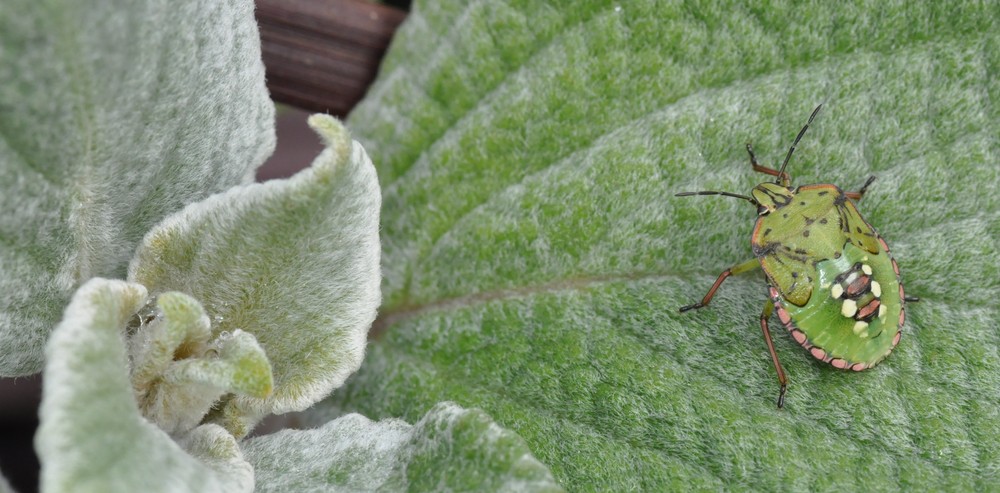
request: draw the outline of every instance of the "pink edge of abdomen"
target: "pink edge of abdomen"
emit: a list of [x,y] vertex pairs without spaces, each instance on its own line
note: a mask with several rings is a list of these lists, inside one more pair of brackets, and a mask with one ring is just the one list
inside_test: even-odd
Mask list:
[[779,320],[786,326],[790,326],[791,319],[790,318],[790,314],[783,308],[779,306],[777,308]]
[[799,344],[806,347],[807,342],[807,338],[803,332],[799,330],[795,329],[790,329],[791,334],[794,340]]
[[827,354],[822,348],[814,347],[809,350],[813,357],[822,361],[826,361]]

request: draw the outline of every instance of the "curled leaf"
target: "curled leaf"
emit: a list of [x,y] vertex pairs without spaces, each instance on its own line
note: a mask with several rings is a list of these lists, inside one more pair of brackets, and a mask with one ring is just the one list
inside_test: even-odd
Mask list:
[[238,436],[246,434],[262,415],[305,409],[341,384],[361,363],[367,332],[379,302],[379,245],[378,234],[380,194],[374,168],[361,146],[351,140],[343,126],[331,117],[318,115],[309,120],[328,146],[310,167],[289,179],[239,187],[192,205],[162,222],[145,237],[130,267],[129,279],[147,286],[153,294],[179,290],[202,302],[213,323],[212,335],[239,330],[254,336],[266,353],[273,370],[273,391],[269,396],[237,395],[227,396],[212,418]]
[[157,310],[138,315],[139,327],[135,328],[130,345],[133,368],[131,379],[143,415],[169,433],[185,432],[195,427],[220,397],[229,393],[266,397],[272,388],[271,366],[263,350],[251,334],[238,330],[232,333],[222,332],[212,341],[209,320],[202,307],[195,299],[181,293],[166,292],[156,299]]
[[147,490],[152,484],[162,491],[247,492],[253,490],[253,470],[245,461],[233,437],[217,426],[204,425],[178,437],[184,448],[162,430],[142,417],[137,406],[128,374],[124,335],[126,325],[146,303],[147,293],[142,285],[96,278],[84,284],[73,297],[47,347],[40,424],[35,443],[42,464],[41,489],[45,492],[85,491],[104,492],[130,492]]

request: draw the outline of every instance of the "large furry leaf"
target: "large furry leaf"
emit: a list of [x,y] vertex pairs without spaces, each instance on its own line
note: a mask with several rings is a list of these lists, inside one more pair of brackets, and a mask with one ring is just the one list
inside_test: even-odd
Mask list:
[[323,427],[307,430],[286,430],[270,435],[251,439],[243,444],[247,459],[254,467],[258,485],[257,492],[451,491],[562,492],[549,471],[532,456],[523,440],[515,434],[498,426],[480,411],[464,409],[451,403],[440,403],[413,425],[394,418],[375,422],[354,413],[328,422],[322,412],[311,416],[310,422]]
[[[1000,106],[1000,16],[995,3],[773,3],[761,8],[732,3],[603,2],[515,3],[419,2],[396,40],[378,81],[349,120],[356,135],[371,148],[384,184],[383,253],[385,304],[375,325],[381,334],[358,374],[326,404],[332,409],[414,421],[439,400],[483,409],[501,425],[518,432],[563,485],[574,491],[752,490],[987,489],[1000,482],[1000,362],[996,332],[1000,276],[996,262],[1000,232]],[[777,166],[810,112],[820,101],[827,104],[788,165],[796,184],[829,183],[855,189],[872,173],[879,177],[858,208],[889,242],[901,266],[908,293],[924,298],[910,307],[902,341],[891,357],[875,370],[849,374],[817,362],[774,324],[777,350],[791,379],[786,408],[776,410],[777,381],[756,321],[767,295],[760,274],[728,280],[707,309],[681,315],[676,308],[699,300],[722,269],[750,258],[749,237],[755,210],[745,202],[721,197],[673,198],[673,192],[709,189],[744,193],[767,176],[752,173],[743,145],[750,140],[764,163]]]
[[158,491],[251,492],[254,484],[253,468],[244,459],[234,438],[217,425],[203,425],[180,436],[172,437],[142,417],[137,406],[128,374],[124,336],[126,324],[147,301],[147,290],[140,285],[96,278],[83,285],[74,296],[47,347],[43,401],[40,413],[41,423],[36,438],[36,448],[42,461],[41,490],[47,492],[109,492]]
[[251,179],[253,171],[273,149],[273,108],[264,85],[259,42],[251,0],[235,0],[162,2],[5,0],[0,6],[0,376],[25,375],[42,369],[42,347],[75,289],[92,276],[124,278],[126,266],[139,240],[151,226],[186,204]]

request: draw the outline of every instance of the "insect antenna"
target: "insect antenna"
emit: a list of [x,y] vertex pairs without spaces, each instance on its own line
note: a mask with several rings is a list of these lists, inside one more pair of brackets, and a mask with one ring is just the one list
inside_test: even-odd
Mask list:
[[749,201],[751,203],[756,206],[760,205],[755,199],[749,196],[733,193],[721,191],[698,191],[696,192],[684,192],[676,193],[675,196],[683,196],[706,195],[720,195],[730,197],[738,198]]
[[822,107],[822,103],[815,108],[815,109],[804,126],[800,131],[790,148],[782,165],[777,176],[779,177],[775,180],[776,185],[781,183],[781,177],[784,176],[785,169],[797,145]]

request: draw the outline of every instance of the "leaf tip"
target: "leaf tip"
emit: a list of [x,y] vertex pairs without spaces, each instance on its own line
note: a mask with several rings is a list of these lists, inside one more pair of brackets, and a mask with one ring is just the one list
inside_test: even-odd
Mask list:
[[337,155],[345,155],[349,152],[351,145],[351,140],[348,131],[340,121],[328,114],[313,114],[307,119],[308,124],[320,137],[323,141],[325,145],[335,150]]

